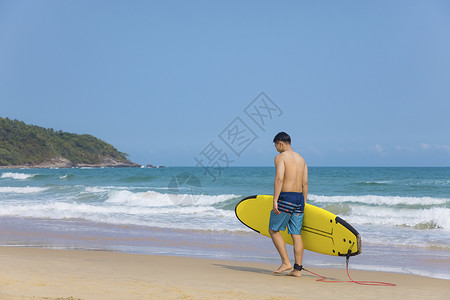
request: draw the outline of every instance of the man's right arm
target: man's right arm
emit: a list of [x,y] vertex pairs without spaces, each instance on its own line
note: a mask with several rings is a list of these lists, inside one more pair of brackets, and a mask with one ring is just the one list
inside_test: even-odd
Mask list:
[[302,189],[302,191],[304,196],[305,204],[306,204],[308,192],[308,169],[306,163],[305,164],[303,176]]

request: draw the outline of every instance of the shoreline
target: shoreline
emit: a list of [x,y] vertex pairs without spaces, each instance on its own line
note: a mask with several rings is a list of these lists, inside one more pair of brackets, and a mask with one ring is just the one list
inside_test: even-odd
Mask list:
[[119,161],[115,159],[111,158],[104,158],[102,162],[97,164],[74,163],[62,157],[55,157],[48,161],[37,164],[25,165],[12,165],[4,166],[0,165],[0,169],[42,169],[65,168],[81,168],[85,167],[92,168],[119,167],[117,168],[130,167],[134,167],[138,168],[142,166],[136,163]]
[[31,169],[61,169],[84,168],[138,168],[143,167],[139,164],[134,163],[130,164],[123,164],[119,163],[117,164],[74,164],[70,165],[52,164],[29,165],[7,166],[0,166],[0,171],[1,169],[8,170]]
[[93,165],[87,164],[75,164],[71,166],[63,165],[59,165],[55,164],[55,165],[46,164],[44,165],[34,165],[30,166],[26,165],[14,166],[0,166],[0,170],[2,169],[7,170],[30,169],[61,169],[84,168],[138,168],[142,167],[141,165],[137,164],[127,165],[129,164],[118,164],[114,165],[108,164],[97,164]]
[[24,169],[22,170],[33,169],[58,169],[89,168],[140,168],[141,166],[142,165],[137,166],[129,165],[106,165],[108,164],[102,165],[86,165],[82,164],[84,165],[64,166],[43,166],[45,167],[37,166],[0,166],[0,170],[4,169],[5,170],[17,170]]
[[[283,299],[331,299],[345,290],[345,294],[356,296],[360,299],[372,299],[386,297],[398,299],[444,299],[449,291],[448,280],[438,279],[405,274],[352,270],[351,275],[354,280],[382,281],[397,284],[393,287],[379,286],[365,286],[347,282],[337,283],[318,282],[316,277],[304,272],[302,278],[297,278],[271,274],[278,265],[249,262],[169,256],[134,254],[100,251],[61,250],[15,247],[0,247],[0,259],[2,263],[2,273],[0,277],[0,298],[6,299],[163,299],[191,298],[196,299],[272,299],[277,296]],[[330,280],[348,280],[344,269],[313,268],[315,272],[328,276]]]
[[[182,257],[217,259],[261,263],[269,263],[275,265],[279,264],[279,257],[270,239],[253,232],[219,232],[161,228],[138,225],[127,225],[100,223],[74,219],[59,220],[28,218],[0,217],[0,246],[17,246],[53,249],[108,251],[134,254],[157,255],[166,255]],[[402,274],[413,274],[433,278],[449,280],[450,254],[447,249],[416,248],[363,244],[362,254],[350,258],[350,270],[363,270],[381,272],[392,272]],[[307,269],[321,267],[345,270],[345,258],[320,254],[305,250],[303,264]],[[288,252],[292,260],[292,247],[288,245]]]

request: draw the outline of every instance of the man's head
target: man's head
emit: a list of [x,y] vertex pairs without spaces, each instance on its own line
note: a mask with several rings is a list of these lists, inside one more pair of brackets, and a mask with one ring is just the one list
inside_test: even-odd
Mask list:
[[280,152],[280,153],[290,148],[291,143],[291,139],[289,135],[287,133],[283,132],[279,132],[274,138],[273,141],[278,152]]

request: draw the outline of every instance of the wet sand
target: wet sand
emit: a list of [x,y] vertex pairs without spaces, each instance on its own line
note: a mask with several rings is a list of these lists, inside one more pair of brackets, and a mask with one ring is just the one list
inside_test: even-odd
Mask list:
[[[356,299],[446,299],[450,291],[450,281],[406,274],[350,270],[353,280],[386,281],[397,285],[392,287],[358,285],[354,283],[327,283],[316,281],[317,277],[304,272],[302,278],[271,275],[277,265],[238,261],[121,253],[102,251],[58,250],[35,248],[9,247],[0,247],[0,299],[228,299],[327,299],[349,297]],[[344,269],[311,268],[311,270],[337,280],[348,280]]]

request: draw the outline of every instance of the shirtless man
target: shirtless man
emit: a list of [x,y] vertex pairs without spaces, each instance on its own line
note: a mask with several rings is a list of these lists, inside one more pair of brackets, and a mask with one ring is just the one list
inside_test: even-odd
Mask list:
[[273,274],[280,274],[293,268],[289,260],[284,240],[279,231],[288,227],[288,232],[293,238],[295,262],[294,269],[287,275],[301,277],[301,267],[304,249],[301,234],[301,230],[303,219],[303,213],[308,191],[308,173],[306,164],[303,158],[297,153],[292,150],[290,136],[284,132],[280,132],[275,137],[273,141],[279,154],[275,157],[276,171],[274,185],[273,209],[270,214],[269,231],[274,244],[281,258],[282,262],[280,266]]

